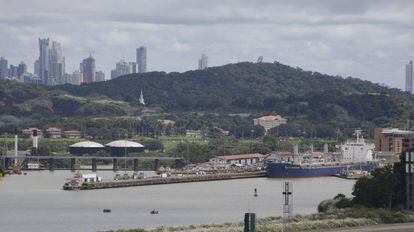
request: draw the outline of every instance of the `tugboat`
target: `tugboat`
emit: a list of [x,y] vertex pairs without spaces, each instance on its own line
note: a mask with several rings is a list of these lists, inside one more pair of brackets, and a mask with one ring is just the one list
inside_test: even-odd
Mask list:
[[65,179],[68,180],[63,186],[63,190],[80,190],[82,187],[83,183],[99,182],[101,181],[101,177],[99,177],[95,174],[94,173],[90,174],[86,174],[76,173],[73,178],[69,178]]

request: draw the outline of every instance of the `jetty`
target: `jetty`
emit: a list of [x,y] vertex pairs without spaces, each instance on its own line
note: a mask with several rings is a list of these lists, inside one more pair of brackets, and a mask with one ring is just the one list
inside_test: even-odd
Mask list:
[[167,177],[152,177],[144,179],[118,180],[109,181],[93,182],[84,182],[78,190],[84,190],[105,189],[109,188],[132,187],[137,186],[156,185],[167,184],[186,183],[193,182],[214,181],[225,180],[240,179],[249,178],[266,177],[266,171],[251,171],[253,172],[231,173],[222,173],[216,174],[196,175],[175,176]]

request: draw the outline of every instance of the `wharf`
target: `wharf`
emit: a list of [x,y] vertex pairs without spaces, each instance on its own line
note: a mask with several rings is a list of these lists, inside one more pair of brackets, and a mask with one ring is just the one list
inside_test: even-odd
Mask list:
[[177,176],[161,178],[161,177],[136,180],[121,180],[107,181],[97,182],[83,183],[79,190],[86,190],[101,189],[110,188],[129,187],[151,185],[169,184],[180,183],[197,182],[210,181],[227,180],[249,178],[266,177],[266,171],[254,171],[256,172],[233,173],[210,174],[204,175]]

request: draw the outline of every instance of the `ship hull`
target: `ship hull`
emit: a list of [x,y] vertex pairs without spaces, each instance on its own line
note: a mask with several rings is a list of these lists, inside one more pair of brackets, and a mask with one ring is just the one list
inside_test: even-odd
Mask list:
[[267,168],[267,177],[276,178],[294,178],[309,177],[330,176],[337,175],[347,171],[354,170],[370,171],[378,167],[377,163],[372,163],[350,164],[328,165],[312,165],[306,166],[296,165],[285,163],[278,163],[274,162],[269,164]]

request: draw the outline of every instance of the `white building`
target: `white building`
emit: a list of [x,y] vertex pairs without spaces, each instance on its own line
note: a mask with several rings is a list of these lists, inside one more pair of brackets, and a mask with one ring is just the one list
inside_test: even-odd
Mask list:
[[98,82],[105,81],[105,76],[104,72],[100,71],[97,71],[95,74],[95,82]]
[[198,68],[199,70],[203,70],[208,68],[208,59],[207,55],[203,54],[202,53],[201,59],[198,60]]
[[139,99],[139,103],[142,105],[145,105],[145,101],[143,96],[142,89],[141,90]]
[[116,62],[116,67],[115,69],[111,71],[111,79],[113,79],[123,75],[126,75],[131,74],[136,72],[136,66],[135,62],[125,62],[124,60],[120,60],[117,64]]
[[406,66],[406,73],[405,88],[406,92],[413,93],[413,80],[414,78],[413,63],[411,60]]
[[200,130],[186,130],[186,137],[202,138],[202,131]]
[[259,118],[254,119],[253,121],[254,125],[259,125],[264,127],[265,131],[266,135],[268,131],[268,130],[272,128],[280,126],[282,124],[286,124],[288,120],[279,115],[269,115],[267,116],[263,116]]
[[60,43],[53,41],[49,51],[50,58],[49,59],[50,64],[49,65],[50,70],[49,73],[49,80],[48,85],[66,84],[65,83],[64,77],[65,69],[65,58],[63,55]]
[[375,148],[375,144],[371,144],[365,143],[364,139],[361,134],[361,130],[357,130],[356,133],[356,137],[357,137],[356,141],[349,141],[341,146],[342,163],[343,162],[363,162],[372,161],[373,157],[373,152]]
[[80,85],[82,80],[82,73],[79,72],[79,71],[75,71],[71,74],[64,74],[64,83],[62,84],[65,84]]
[[263,162],[265,155],[259,154],[260,153],[256,153],[254,154],[245,154],[231,155],[217,156],[214,158],[210,159],[210,163],[214,164],[215,165],[224,165],[222,166],[229,165],[240,165],[244,166],[253,165]]
[[50,66],[50,59],[49,53],[50,47],[50,42],[49,38],[45,39],[40,39],[39,37],[39,60],[38,58],[39,64],[39,76],[43,83],[43,84],[47,85],[49,82],[50,73],[50,69],[49,64]]

